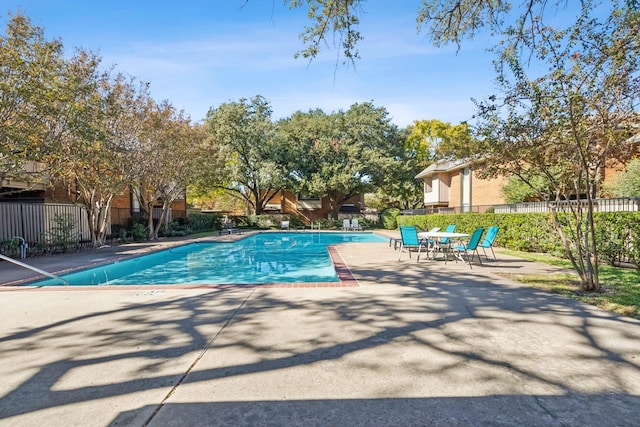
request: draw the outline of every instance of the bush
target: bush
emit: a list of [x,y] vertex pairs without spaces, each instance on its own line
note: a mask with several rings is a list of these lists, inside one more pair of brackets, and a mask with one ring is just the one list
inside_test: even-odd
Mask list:
[[551,213],[505,214],[483,213],[463,213],[461,214],[440,214],[399,216],[397,220],[399,225],[415,225],[425,230],[435,227],[445,228],[450,224],[456,224],[456,231],[470,233],[477,227],[488,227],[495,224],[500,227],[495,244],[498,246],[514,250],[548,253],[552,254],[563,253],[563,247],[552,226]]
[[20,241],[17,239],[10,239],[6,240],[0,240],[0,253],[4,255],[9,256],[15,257],[19,253],[19,249]]
[[186,228],[191,232],[198,233],[196,232],[211,231],[221,229],[222,225],[222,218],[219,214],[209,213],[190,213],[187,218],[186,223]]
[[50,231],[46,232],[43,240],[47,245],[60,248],[64,251],[78,244],[79,240],[78,236],[74,232],[76,225],[74,217],[69,214],[65,214],[55,213],[53,220],[55,222],[55,226],[51,227]]
[[134,224],[131,230],[133,240],[138,241],[144,240],[147,238],[148,234],[147,227],[144,225],[140,223],[135,223],[137,224]]
[[639,214],[632,212],[614,212],[610,213],[600,213],[594,216],[596,230],[596,234],[598,253],[601,259],[606,260],[609,264],[614,265],[630,260],[638,266],[639,260],[640,229]]
[[190,234],[190,230],[184,221],[179,221],[175,220],[167,224],[169,228],[165,229],[164,224],[163,224],[160,230],[160,234],[166,237],[170,237],[185,236]]
[[302,227],[306,226],[306,222],[304,217],[300,215],[290,215],[289,219],[291,228]]
[[236,227],[244,228],[266,229],[280,225],[280,220],[273,215],[267,214],[260,215],[253,215],[239,216],[229,217]]
[[381,220],[383,228],[392,230],[393,229],[397,229],[398,227],[397,217],[400,215],[400,209],[396,208],[389,208],[382,211],[380,215]]

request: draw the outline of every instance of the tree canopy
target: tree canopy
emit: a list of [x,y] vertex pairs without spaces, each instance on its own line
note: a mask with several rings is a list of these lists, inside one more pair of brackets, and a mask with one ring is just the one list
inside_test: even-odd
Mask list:
[[217,171],[208,176],[208,185],[222,187],[237,193],[246,200],[255,214],[260,214],[268,202],[281,190],[287,187],[288,179],[287,165],[290,152],[275,135],[274,123],[271,118],[271,108],[269,102],[261,96],[257,95],[250,100],[244,98],[237,101],[225,103],[208,111],[207,120],[211,137],[211,159],[217,167]]
[[[530,47],[529,42],[537,42],[537,24],[544,15],[570,13],[568,0],[532,0],[515,4],[507,1],[481,0],[477,1],[463,0],[424,0],[417,3],[416,22],[417,30],[425,35],[426,39],[436,46],[455,44],[459,49],[464,39],[472,38],[482,32],[514,35],[515,46]],[[300,36],[305,46],[297,55],[312,59],[318,56],[323,46],[333,46],[339,49],[345,61],[353,62],[359,58],[358,43],[365,39],[359,28],[360,22],[366,15],[365,0],[284,0],[292,8],[306,8],[310,24],[305,26]],[[630,7],[636,7],[635,0],[629,0],[626,4]],[[580,2],[588,4],[589,0],[584,0]]]
[[[0,39],[0,139],[0,177],[28,184],[38,183],[67,187],[70,199],[87,211],[93,245],[103,245],[109,231],[112,199],[128,189],[139,185],[165,203],[170,202],[177,192],[176,185],[185,185],[186,172],[182,165],[192,163],[192,159],[183,159],[193,151],[183,145],[190,128],[187,118],[166,114],[162,115],[152,108],[155,104],[150,97],[148,86],[111,68],[101,69],[101,57],[83,49],[76,49],[70,57],[65,56],[62,42],[58,40],[46,41],[43,29],[33,25],[25,15],[17,14],[8,21],[5,34]],[[152,141],[154,148],[146,159],[141,155]],[[164,103],[165,111],[173,111],[168,103]],[[156,162],[153,166],[145,168],[152,159]],[[164,163],[160,164],[159,152]]]
[[372,191],[385,180],[388,175],[393,173],[398,164],[397,149],[402,147],[399,131],[391,122],[386,109],[367,103],[352,105],[348,110],[326,114],[320,110],[312,110],[306,113],[300,112],[294,113],[291,118],[278,122],[278,134],[296,154],[294,168],[289,172],[295,180],[299,191],[319,197],[328,197],[335,218],[343,203],[352,196]]
[[614,182],[605,189],[615,197],[640,197],[640,158],[635,158],[626,165],[626,170],[618,174]]
[[44,171],[39,167],[25,168],[25,161],[31,161],[36,166],[49,152],[51,138],[57,130],[51,126],[62,119],[59,99],[69,99],[69,94],[63,94],[67,79],[59,78],[65,74],[65,65],[62,44],[59,40],[46,40],[42,29],[32,25],[29,19],[23,15],[14,15],[7,23],[5,33],[0,39],[0,128],[0,180],[5,179],[21,181],[29,185],[42,181]]

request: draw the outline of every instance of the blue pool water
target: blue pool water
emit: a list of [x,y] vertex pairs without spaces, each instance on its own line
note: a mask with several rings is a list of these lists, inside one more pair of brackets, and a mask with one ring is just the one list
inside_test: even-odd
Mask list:
[[[254,284],[284,282],[338,282],[337,275],[328,253],[327,245],[349,242],[384,242],[388,239],[372,233],[345,233],[286,232],[282,233],[265,233],[257,234],[233,243],[209,242],[194,243],[135,258],[76,272],[61,277],[71,285],[207,284]],[[33,286],[62,286],[60,280],[49,279],[29,284]]]

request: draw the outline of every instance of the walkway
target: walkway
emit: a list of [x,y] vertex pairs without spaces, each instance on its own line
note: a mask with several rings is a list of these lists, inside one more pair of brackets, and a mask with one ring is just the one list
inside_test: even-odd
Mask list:
[[[156,286],[145,289],[69,289],[64,291],[29,289],[0,292],[0,354],[0,426],[74,425],[181,426],[330,425],[334,426],[411,425],[504,425],[597,426],[634,425],[640,417],[640,322],[519,285],[496,274],[502,272],[548,271],[552,268],[499,254],[500,263],[471,269],[463,264],[408,260],[397,261],[397,253],[384,244],[343,244],[338,251],[359,282],[360,287],[300,289],[168,289]],[[145,249],[139,245],[80,255],[62,255],[39,261],[67,266]],[[0,263],[4,281],[6,263]]]

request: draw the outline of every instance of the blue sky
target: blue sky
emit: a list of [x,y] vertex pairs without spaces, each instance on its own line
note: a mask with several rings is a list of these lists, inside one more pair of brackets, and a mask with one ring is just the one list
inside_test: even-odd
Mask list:
[[421,119],[438,119],[456,124],[471,119],[474,109],[471,98],[481,99],[492,93],[494,75],[487,37],[466,42],[457,54],[455,47],[435,48],[416,29],[415,17],[420,0],[375,0],[364,3],[360,29],[365,38],[359,47],[361,58],[355,65],[343,65],[337,48],[330,46],[312,63],[293,54],[304,47],[298,36],[308,22],[305,9],[290,10],[279,0],[195,0],[182,2],[158,0],[99,1],[35,0],[11,1],[0,0],[3,29],[9,12],[22,11],[34,24],[44,28],[47,39],[60,38],[69,54],[77,46],[99,53],[105,66],[115,65],[117,70],[149,83],[155,101],[169,100],[176,108],[184,110],[195,121],[202,120],[209,109],[225,102],[262,95],[272,104],[274,120],[289,116],[296,111],[320,108],[328,113],[349,108],[353,103],[372,101],[377,107],[385,107],[396,124],[403,127]]

